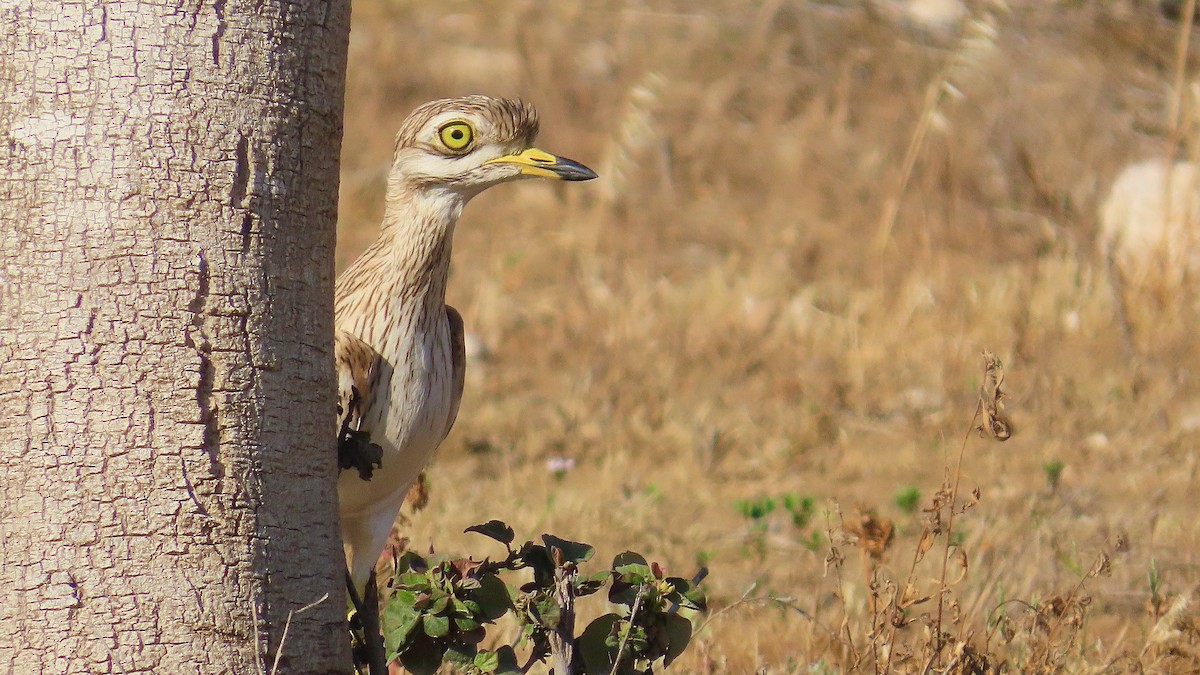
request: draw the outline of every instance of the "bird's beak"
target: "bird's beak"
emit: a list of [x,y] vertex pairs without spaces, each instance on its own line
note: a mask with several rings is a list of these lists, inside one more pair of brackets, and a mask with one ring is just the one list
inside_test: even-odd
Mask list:
[[596,178],[597,174],[585,166],[572,160],[554,155],[536,148],[529,148],[517,154],[506,155],[489,160],[485,164],[500,163],[507,163],[519,165],[521,175],[549,178],[570,181],[584,181]]

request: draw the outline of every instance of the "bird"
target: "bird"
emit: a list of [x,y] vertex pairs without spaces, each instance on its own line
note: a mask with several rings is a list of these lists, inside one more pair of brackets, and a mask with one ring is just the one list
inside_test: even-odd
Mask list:
[[535,107],[521,100],[475,95],[431,101],[416,108],[400,125],[387,178],[386,207],[378,237],[335,281],[334,359],[338,386],[338,498],[343,544],[351,590],[373,581],[373,568],[408,491],[455,423],[463,390],[466,358],[462,315],[445,303],[453,236],[462,209],[475,196],[493,186],[529,177],[582,182],[597,176],[583,164],[533,147],[540,125]]

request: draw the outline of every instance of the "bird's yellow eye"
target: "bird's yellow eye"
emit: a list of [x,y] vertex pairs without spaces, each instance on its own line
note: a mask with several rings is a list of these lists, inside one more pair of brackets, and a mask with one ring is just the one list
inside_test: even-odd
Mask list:
[[442,143],[449,149],[453,151],[461,151],[470,146],[474,138],[474,132],[472,127],[466,121],[453,121],[442,126],[439,130],[439,136]]

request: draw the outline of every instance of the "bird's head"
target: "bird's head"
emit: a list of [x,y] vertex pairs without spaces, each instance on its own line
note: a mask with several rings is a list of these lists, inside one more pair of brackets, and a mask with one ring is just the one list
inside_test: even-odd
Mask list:
[[393,187],[405,190],[422,189],[453,192],[466,199],[493,185],[525,177],[537,177],[571,181],[589,180],[597,176],[594,172],[575,161],[554,155],[532,146],[538,130],[537,114],[533,107],[519,100],[474,96],[437,100],[417,107],[403,123],[397,135],[391,174]]

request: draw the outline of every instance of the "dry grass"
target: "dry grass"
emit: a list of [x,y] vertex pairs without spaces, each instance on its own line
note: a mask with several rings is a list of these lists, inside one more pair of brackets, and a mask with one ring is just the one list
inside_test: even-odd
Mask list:
[[[703,561],[714,615],[677,668],[687,672],[830,672],[888,664],[898,672],[919,672],[935,645],[936,599],[909,607],[895,631],[889,608],[944,589],[942,661],[966,672],[973,653],[1015,671],[1183,671],[1200,666],[1196,645],[1200,356],[1194,293],[1138,293],[1128,297],[1133,352],[1122,338],[1103,266],[1093,252],[1097,204],[1121,165],[1196,144],[1192,98],[1174,95],[1179,28],[1137,2],[974,2],[974,24],[960,37],[937,38],[895,28],[854,2],[439,2],[359,1],[354,9],[341,208],[341,262],[349,260],[376,233],[392,132],[411,108],[430,98],[473,92],[524,96],[543,112],[542,146],[600,169],[604,183],[564,186],[533,182],[495,189],[471,204],[458,231],[450,299],[491,354],[471,367],[460,419],[431,470],[433,499],[410,527],[414,543],[479,555],[489,551],[461,529],[494,516],[530,535],[547,530],[594,544],[603,559],[631,547],[685,576]],[[957,474],[957,460],[982,379],[978,354],[988,347],[1005,363],[1014,437],[1002,445],[969,437]],[[933,513],[899,507],[893,495],[914,488],[945,517],[945,486],[958,479],[957,506],[980,496],[913,570],[913,596],[903,590]],[[817,514],[801,528],[782,507],[753,520],[734,504],[789,495],[814,498]],[[895,536],[873,556],[863,534],[890,520]],[[1181,61],[1187,83],[1199,72],[1194,40]],[[547,461],[572,458],[575,468],[556,476]]]

